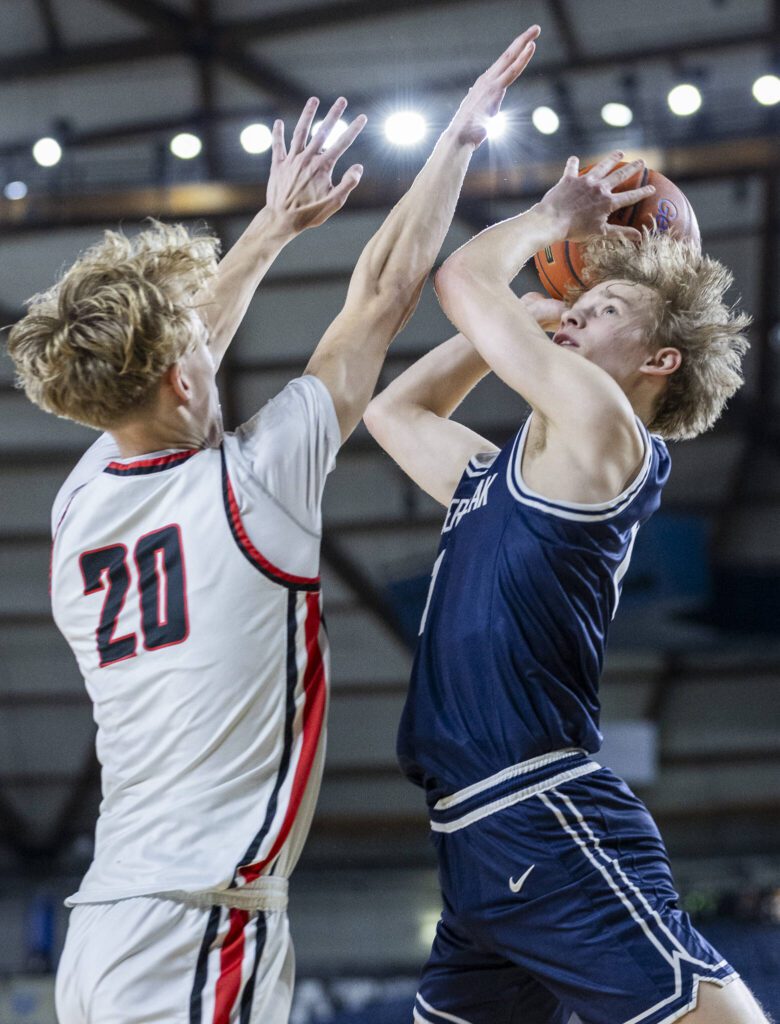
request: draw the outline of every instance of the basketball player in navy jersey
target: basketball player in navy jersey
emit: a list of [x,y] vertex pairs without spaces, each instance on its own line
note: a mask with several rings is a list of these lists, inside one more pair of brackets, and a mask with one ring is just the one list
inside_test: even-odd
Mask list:
[[358,424],[373,391],[389,344],[413,309],[450,223],[466,169],[507,89],[532,58],[539,29],[535,25],[518,37],[472,87],[409,190],[365,247],[352,276],[343,309],[319,341],[302,376],[292,381],[234,433],[223,432],[214,372],[260,279],[288,240],[338,211],[361,176],[356,164],[333,186],[332,167],[363,126],[361,116],[329,152],[322,147],[347,101],[339,100],[310,139],[316,101],[308,102],[286,150],[282,124],[276,123],[267,208],[216,270],[215,240],[158,224],[133,239],[110,233],[71,266],[50,292],[37,297],[9,337],[9,349],[29,397],[46,410],[106,431],[70,475],[56,500],[53,517],[52,600],[55,619],[79,662],[94,708],[103,793],[93,863],[69,903],[73,908],[56,986],[60,1024],[283,1024],[289,1013],[295,964],[286,913],[287,884],[309,829],[323,769],[328,693],[328,652],[321,614],[319,568],[322,491],[340,445]]
[[[683,1016],[698,1024],[758,1024],[766,1019],[738,975],[679,912],[665,848],[649,813],[620,780],[590,757],[600,748],[598,684],[607,636],[638,529],[657,507],[671,466],[664,438],[691,437],[710,427],[739,383],[747,317],[736,315],[722,302],[731,275],[690,245],[607,224],[609,214],[653,193],[651,188],[614,193],[640,163],[614,168],[622,154],[616,152],[579,178],[577,158],[570,158],[562,178],[532,210],[485,230],[449,258],[437,274],[436,287],[444,311],[460,332],[401,375],[370,404],[365,419],[371,433],[412,479],[447,508],[399,735],[399,759],[409,779],[425,788],[445,905],[413,1011],[417,1024],[564,1024],[573,1012],[587,1024],[666,1024]],[[501,450],[448,416],[489,370],[526,399],[533,411],[518,434]],[[538,249],[563,238],[586,240],[589,288],[561,303],[536,295],[517,298],[509,284]]]

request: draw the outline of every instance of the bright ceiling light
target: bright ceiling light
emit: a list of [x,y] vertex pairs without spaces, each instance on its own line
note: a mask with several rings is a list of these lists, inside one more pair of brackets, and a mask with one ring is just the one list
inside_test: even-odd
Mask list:
[[179,133],[170,141],[170,149],[173,154],[180,159],[187,160],[192,159],[200,153],[202,149],[202,144],[200,139],[196,135],[189,133]]
[[701,107],[702,99],[701,93],[697,87],[688,83],[676,85],[669,93],[667,99],[668,104],[672,112],[678,116],[690,116]]
[[32,150],[34,159],[40,166],[49,167],[56,165],[60,161],[62,154],[62,150],[60,144],[54,139],[49,137],[45,137],[38,140],[34,145]]
[[389,116],[386,120],[384,126],[385,135],[389,142],[399,146],[413,146],[424,138],[426,131],[426,124],[424,118],[419,113],[412,111],[399,111]]
[[21,200],[27,195],[28,189],[25,183],[17,180],[7,183],[3,190],[5,198],[9,200]]
[[554,110],[546,106],[540,106],[535,108],[532,114],[532,122],[534,126],[540,133],[548,135],[554,133],[558,130],[560,123],[559,117]]
[[609,102],[604,105],[601,110],[601,116],[605,123],[614,127],[626,127],[633,121],[633,113],[630,107],[622,103],[616,102]]
[[754,97],[761,105],[774,105],[780,102],[780,77],[773,74],[768,74],[758,78],[753,84],[752,91]]
[[259,123],[255,123],[247,126],[240,132],[240,142],[243,148],[247,153],[254,154],[258,154],[266,151],[271,147],[273,139],[271,130],[265,124]]
[[487,134],[488,139],[496,139],[501,137],[506,133],[507,127],[507,120],[506,115],[503,111],[499,111],[496,115],[488,119],[486,126]]
[[[343,134],[348,129],[348,124],[340,118],[333,127],[327,137],[324,144],[324,149],[329,149]],[[312,137],[319,130],[323,122],[318,121],[313,124],[311,131]]]

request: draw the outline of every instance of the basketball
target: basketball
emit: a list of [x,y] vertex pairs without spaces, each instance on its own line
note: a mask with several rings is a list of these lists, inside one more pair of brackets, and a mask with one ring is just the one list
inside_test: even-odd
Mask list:
[[[609,218],[609,223],[634,227],[640,229],[646,226],[680,239],[689,239],[699,243],[700,235],[697,220],[692,207],[685,195],[675,184],[659,172],[645,167],[616,187],[615,192],[624,192],[650,184],[655,186],[655,193],[630,206],[615,211]],[[580,243],[563,240],[551,244],[536,253],[534,261],[541,283],[551,297],[562,300],[570,287],[586,287],[582,277],[583,264]],[[580,170],[582,175],[590,169],[590,165]],[[615,165],[620,168],[625,162]]]

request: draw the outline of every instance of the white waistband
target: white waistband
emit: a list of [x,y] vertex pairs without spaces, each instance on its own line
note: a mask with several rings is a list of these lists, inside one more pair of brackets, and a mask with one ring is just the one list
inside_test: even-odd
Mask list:
[[195,907],[209,908],[215,905],[250,911],[286,911],[288,900],[288,880],[282,877],[272,876],[265,876],[238,888],[215,890],[204,890],[192,893],[181,891],[173,891],[156,894],[163,897]]
[[460,817],[444,823],[432,821],[430,826],[433,831],[445,833],[453,833],[497,812],[587,774],[600,769],[601,765],[594,761],[588,761],[569,770],[560,772],[530,786],[511,792],[503,797],[483,805]]
[[584,756],[587,752],[582,748],[565,748],[535,757],[508,767],[457,792],[441,799],[434,806],[434,810],[443,811],[511,778],[526,774],[561,760],[578,754]]

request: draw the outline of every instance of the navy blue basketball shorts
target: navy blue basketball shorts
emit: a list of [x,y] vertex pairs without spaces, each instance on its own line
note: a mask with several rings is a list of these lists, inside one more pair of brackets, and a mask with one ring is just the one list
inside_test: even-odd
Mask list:
[[666,850],[649,812],[620,779],[576,750],[557,752],[519,764],[439,801],[431,811],[431,824],[439,861],[444,907],[428,962],[424,968],[414,1010],[415,1024],[565,1024],[574,1013],[586,1024],[668,1024],[695,1007],[699,983],[706,980],[722,986],[739,976],[694,928],[687,915],[678,908]]

